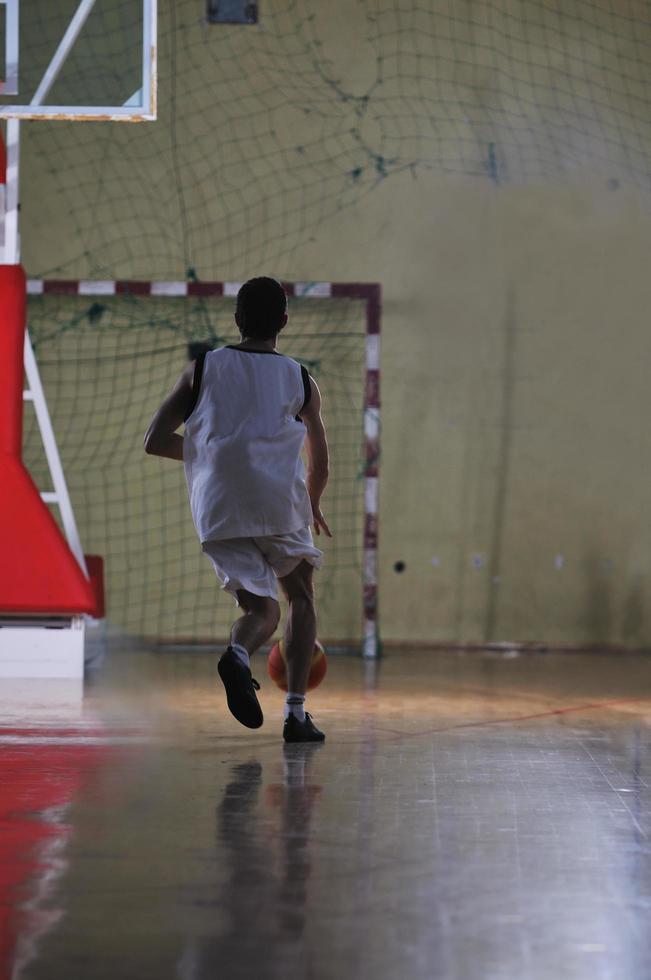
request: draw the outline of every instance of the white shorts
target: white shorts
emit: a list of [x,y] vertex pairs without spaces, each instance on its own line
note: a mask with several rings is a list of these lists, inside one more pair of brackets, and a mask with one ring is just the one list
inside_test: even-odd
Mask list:
[[255,595],[278,598],[277,580],[291,573],[303,559],[317,568],[321,567],[323,552],[314,547],[310,526],[282,535],[237,538],[203,542],[202,549],[211,560],[222,588],[236,597],[237,590],[245,590]]

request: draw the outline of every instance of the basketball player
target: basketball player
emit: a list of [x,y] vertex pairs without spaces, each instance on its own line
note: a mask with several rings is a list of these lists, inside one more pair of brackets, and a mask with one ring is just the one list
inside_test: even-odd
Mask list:
[[[230,644],[218,662],[218,671],[225,688],[228,706],[235,718],[248,728],[259,728],[264,719],[256,694],[260,684],[251,675],[250,656],[271,638],[279,623],[278,581],[289,604],[285,635],[288,680],[283,735],[286,742],[323,741],[325,737],[305,710],[305,692],[316,635],[316,619],[312,577],[324,554],[314,546],[311,531],[332,536],[319,504],[328,479],[328,449],[318,386],[303,366],[276,351],[277,337],[288,321],[286,295],[279,281],[262,276],[247,281],[238,292],[235,318],[242,342],[208,352],[189,365],[156,413],[145,436],[145,452],[184,462],[193,519],[204,551],[212,561],[221,586],[235,597],[243,612],[232,628]],[[305,442],[309,468],[306,476],[300,452]],[[184,436],[175,432],[185,422]]]

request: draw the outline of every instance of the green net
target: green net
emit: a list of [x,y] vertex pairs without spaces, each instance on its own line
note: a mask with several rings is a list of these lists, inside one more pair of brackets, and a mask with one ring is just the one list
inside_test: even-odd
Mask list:
[[[24,128],[25,259],[31,275],[65,274],[90,278],[184,278],[191,266],[204,279],[243,279],[264,269],[291,280],[296,258],[311,241],[314,231],[400,173],[436,172],[483,177],[502,184],[596,175],[616,184],[630,183],[648,190],[651,170],[651,90],[647,82],[651,48],[651,14],[647,3],[598,0],[426,3],[415,0],[360,0],[340,6],[312,0],[271,0],[261,6],[259,25],[208,24],[200,0],[160,2],[160,75],[159,122],[139,126],[36,124]],[[82,51],[99,78],[122,71],[111,51],[117,37],[129,52],[139,35],[129,27],[137,0],[104,0]],[[61,0],[35,0],[24,43],[26,59],[56,33],[54,11],[75,5]],[[96,82],[80,69],[64,92],[69,99],[95,90]],[[314,278],[332,278],[315,269]]]
[[[210,563],[202,553],[191,521],[182,464],[144,455],[142,438],[148,421],[187,363],[189,346],[200,341],[215,345],[233,341],[233,299],[117,296],[45,295],[29,297],[29,326],[85,552],[104,556],[109,623],[118,631],[159,640],[191,641],[224,639],[234,616],[234,601],[219,589]],[[334,476],[323,505],[335,536],[326,544],[327,559],[318,577],[321,636],[344,643],[360,639],[362,596],[363,493],[362,464],[365,320],[364,304],[351,299],[292,299],[284,348],[308,368],[325,392],[324,414],[332,451]],[[24,439],[25,461],[41,490],[48,488],[48,476],[35,417],[27,409]]]

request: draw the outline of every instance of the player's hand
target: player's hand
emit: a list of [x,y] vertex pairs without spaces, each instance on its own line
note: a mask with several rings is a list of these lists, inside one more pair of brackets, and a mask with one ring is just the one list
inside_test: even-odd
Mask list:
[[327,537],[332,537],[332,533],[319,507],[312,504],[314,527],[316,535],[320,536],[322,529]]

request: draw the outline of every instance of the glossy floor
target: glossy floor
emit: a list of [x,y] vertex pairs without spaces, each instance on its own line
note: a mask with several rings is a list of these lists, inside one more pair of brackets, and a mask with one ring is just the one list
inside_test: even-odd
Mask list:
[[405,650],[388,654],[377,668],[354,659],[331,657],[329,674],[308,705],[329,738],[324,746],[284,746],[280,738],[282,698],[257,663],[267,723],[257,733],[241,729],[226,711],[212,656],[194,653],[113,652],[86,692],[59,682],[4,684],[2,692],[0,824],[0,978],[44,980],[232,980],[308,980],[430,980],[563,980],[647,980],[651,975],[651,660],[642,656],[418,654]]

